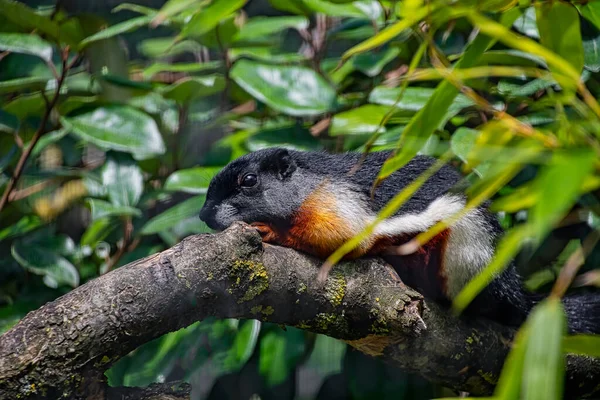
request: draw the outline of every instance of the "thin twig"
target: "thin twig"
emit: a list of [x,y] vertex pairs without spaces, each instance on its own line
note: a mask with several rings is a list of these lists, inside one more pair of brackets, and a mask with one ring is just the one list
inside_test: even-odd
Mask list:
[[46,133],[45,128],[51,114],[59,99],[61,88],[66,78],[68,72],[75,62],[77,57],[74,58],[71,63],[67,64],[68,56],[68,51],[66,48],[62,55],[62,70],[60,75],[58,78],[54,96],[47,105],[38,129],[36,130],[30,143],[22,154],[16,166],[12,176],[7,185],[0,201],[0,210],[1,212],[8,202],[11,193],[15,187],[23,172],[25,165],[35,146],[43,135]]

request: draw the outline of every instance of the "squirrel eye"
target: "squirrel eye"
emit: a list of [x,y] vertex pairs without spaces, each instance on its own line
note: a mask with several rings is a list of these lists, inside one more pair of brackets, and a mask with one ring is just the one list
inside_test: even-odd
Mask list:
[[244,176],[241,180],[240,184],[242,187],[246,187],[246,188],[255,186],[258,182],[258,179],[256,174],[250,173]]

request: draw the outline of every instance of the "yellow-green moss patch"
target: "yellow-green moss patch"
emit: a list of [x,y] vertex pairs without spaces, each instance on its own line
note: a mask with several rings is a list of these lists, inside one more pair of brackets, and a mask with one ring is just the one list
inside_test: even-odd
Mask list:
[[243,285],[248,287],[247,288],[244,294],[238,301],[239,304],[253,299],[267,289],[269,284],[268,279],[268,274],[266,269],[262,263],[245,260],[238,260],[234,262],[229,274],[234,281],[234,287],[237,288]]
[[337,273],[331,275],[327,282],[325,289],[325,295],[332,305],[337,307],[341,304],[345,295],[346,286],[346,282],[344,278],[341,274]]

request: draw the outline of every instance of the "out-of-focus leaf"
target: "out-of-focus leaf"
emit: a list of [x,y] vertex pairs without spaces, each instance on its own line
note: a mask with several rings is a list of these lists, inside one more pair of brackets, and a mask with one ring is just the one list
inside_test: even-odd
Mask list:
[[247,60],[239,60],[235,64],[230,73],[231,78],[246,91],[260,101],[265,103],[274,109],[292,116],[312,116],[321,114],[332,110],[336,103],[336,91],[328,85],[326,81],[313,70],[303,67],[269,65]]
[[258,339],[261,328],[261,322],[258,320],[248,320],[243,322],[241,327],[237,333],[231,350],[225,362],[227,364],[227,368],[233,370],[239,370],[250,358],[254,352]]
[[546,400],[562,399],[565,361],[562,349],[563,336],[566,332],[566,320],[562,304],[558,298],[549,298],[536,306],[528,318],[529,332],[526,346],[523,370],[523,399]]
[[248,47],[247,46],[230,49],[230,57],[232,61],[242,58],[248,58],[269,63],[295,63],[303,61],[307,58],[305,55],[294,52],[281,52],[271,47]]
[[91,210],[92,220],[95,220],[111,216],[134,216],[138,217],[141,216],[141,212],[139,209],[132,207],[120,205],[115,205],[111,203],[101,200],[97,199],[87,199]]
[[[435,89],[420,87],[407,87],[404,92],[400,100],[396,102],[401,93],[401,88],[390,88],[378,86],[369,94],[369,102],[383,105],[394,106],[399,109],[408,111],[417,112],[423,108],[435,93]],[[443,124],[450,118],[455,115],[461,110],[474,104],[472,100],[462,94],[458,94],[448,109],[445,116],[442,120]]]
[[31,155],[35,156],[41,153],[41,151],[49,145],[58,141],[64,137],[68,134],[68,130],[63,128],[55,131],[49,132],[43,135],[37,143],[33,149]]
[[299,30],[307,28],[309,24],[309,22],[307,18],[300,16],[284,16],[280,17],[254,17],[250,19],[243,25],[235,36],[235,40],[250,40],[274,34],[284,30],[293,28]]
[[585,4],[581,5],[577,5],[578,10],[580,11],[581,15],[591,22],[600,30],[600,3],[594,1],[590,1]]
[[165,182],[164,189],[170,191],[181,191],[189,193],[205,194],[211,179],[222,169],[218,167],[197,167],[195,168],[185,169],[177,171],[170,175]]
[[211,4],[194,15],[190,21],[184,26],[181,32],[181,36],[185,37],[192,36],[200,36],[210,31],[214,28],[226,17],[238,10],[245,4],[247,0],[219,0],[211,3]]
[[[192,40],[184,40],[177,42],[173,37],[168,37],[164,38],[153,38],[142,41],[138,46],[138,50],[144,55],[150,58],[158,58],[174,56],[188,52],[193,53],[201,50],[202,46],[198,43]],[[195,65],[201,65],[200,63]]]
[[204,195],[199,195],[186,200],[172,207],[148,221],[141,229],[141,233],[145,235],[157,233],[161,231],[167,230],[175,224],[187,218],[198,214],[203,204],[205,197]]
[[135,206],[138,202],[143,192],[144,186],[144,181],[141,169],[138,164],[127,155],[115,153],[110,153],[102,168],[102,184],[107,190],[108,197],[113,205],[131,207]]
[[25,234],[41,226],[42,222],[38,216],[34,215],[25,215],[17,222],[1,230],[0,231],[0,241]]
[[517,399],[521,398],[522,379],[523,373],[525,355],[527,348],[527,342],[530,336],[530,328],[527,322],[521,326],[517,333],[508,355],[503,366],[494,394],[494,399],[505,400]]
[[64,126],[84,140],[92,143],[104,149],[109,149],[131,153],[135,159],[141,160],[165,153],[165,147],[162,137],[154,120],[144,113],[128,106],[106,106],[97,108],[92,111],[72,117],[62,117],[61,120]]
[[538,201],[531,210],[531,220],[535,227],[540,240],[550,228],[561,219],[574,203],[578,196],[584,180],[592,170],[597,159],[594,151],[590,148],[584,148],[577,151],[554,152],[550,164],[541,171],[539,176],[536,180],[535,189],[540,193],[539,197],[545,201]]
[[152,26],[160,25],[159,24],[173,16],[178,14],[183,11],[190,8],[195,2],[199,7],[202,3],[202,1],[196,0],[168,0],[161,8],[152,21]]
[[236,17],[237,14],[234,13],[220,20],[214,28],[200,35],[194,36],[195,41],[206,47],[219,50],[231,47],[233,41],[235,36],[239,31],[239,21]]
[[600,358],[600,336],[594,335],[579,334],[564,337],[563,342],[563,348],[565,353],[574,354],[586,355],[598,358]]
[[539,79],[535,79],[526,83],[516,83],[508,82],[503,80],[499,81],[497,87],[498,93],[505,96],[516,97],[527,97],[541,90],[543,90],[553,86],[558,83],[552,80]]
[[390,47],[383,51],[377,52],[364,53],[356,55],[352,62],[352,64],[355,68],[369,77],[373,77],[379,75],[385,66],[390,62],[397,58],[400,53],[400,49],[396,47]]
[[48,276],[50,279],[58,284],[66,284],[75,287],[79,285],[79,276],[77,271],[73,264],[63,257],[53,252],[33,244],[27,244],[18,242],[12,245],[12,253],[16,260],[26,269],[33,273],[44,276]]
[[357,134],[362,135],[375,133],[379,128],[379,132],[385,132],[385,127],[379,127],[384,117],[390,108],[378,105],[368,104],[353,109],[336,114],[333,118],[330,129],[330,134],[334,136],[341,135],[348,135]]
[[289,328],[286,336],[281,333],[276,331],[271,331],[267,333],[261,338],[260,345],[259,371],[266,381],[269,386],[274,386],[283,382],[296,365],[303,350],[303,341],[301,331],[293,328]]
[[51,44],[43,40],[38,35],[32,35],[16,33],[0,33],[0,51],[6,51],[37,56],[49,63],[52,58],[53,48]]
[[0,94],[9,93],[24,90],[39,90],[43,89],[46,85],[48,80],[42,77],[24,77],[26,78],[21,78],[4,81],[0,81]]
[[80,244],[82,246],[86,246],[95,247],[98,243],[104,239],[113,231],[117,229],[118,225],[113,223],[110,218],[102,218],[94,221],[88,226],[81,239]]
[[321,13],[331,17],[357,17],[355,18],[367,17],[374,20],[378,18],[382,13],[381,7],[377,2],[355,1],[351,3],[341,4],[336,4],[335,2],[320,0],[303,0],[304,5],[310,9],[314,13]]
[[16,116],[9,113],[1,109],[0,110],[0,132],[4,132],[12,134],[19,128],[19,120]]
[[160,91],[165,98],[174,100],[181,104],[186,104],[196,98],[209,96],[221,92],[225,87],[225,79],[220,75],[214,74],[214,75],[199,77],[189,77],[181,79],[171,85],[161,88]]
[[530,7],[525,10],[522,15],[517,18],[513,24],[514,28],[521,33],[527,36],[535,39],[539,39],[540,37],[536,20],[536,12],[535,7]]
[[[478,137],[479,137],[480,133],[479,131],[473,129],[461,127],[455,131],[451,138],[451,147],[454,154],[460,158],[466,165],[470,167],[469,162],[469,157]],[[489,167],[489,164],[483,163],[475,167],[474,169],[480,176],[484,176]]]
[[195,62],[191,63],[173,63],[173,64],[157,62],[144,69],[142,75],[147,79],[160,72],[186,72],[191,73],[217,69],[222,65],[222,61],[208,61],[210,62],[199,63]]
[[101,40],[107,39],[124,33],[130,32],[139,28],[145,26],[149,24],[153,17],[151,16],[139,16],[111,26],[96,33],[84,39],[80,44],[79,48],[82,49],[90,44],[95,42]]
[[313,11],[305,4],[304,0],[269,0],[269,3],[276,9],[289,12],[294,14],[303,15],[310,15]]
[[535,7],[537,15],[536,21],[540,34],[540,40],[542,44],[571,63],[575,70],[581,73],[584,63],[584,57],[581,33],[580,28],[579,15],[576,8],[569,4],[561,2],[542,3]]
[[600,27],[596,34],[598,35],[588,36],[583,38],[583,44],[584,60],[585,68],[590,71],[595,73],[600,72]]

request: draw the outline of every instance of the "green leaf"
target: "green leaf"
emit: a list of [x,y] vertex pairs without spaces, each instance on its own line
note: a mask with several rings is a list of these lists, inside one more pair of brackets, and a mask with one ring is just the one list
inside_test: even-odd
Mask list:
[[247,0],[215,0],[210,5],[194,15],[190,21],[184,26],[181,32],[181,37],[196,36],[200,36],[212,30],[225,18],[239,9],[245,4]]
[[144,179],[139,165],[127,155],[121,154],[110,153],[102,168],[102,184],[107,190],[108,197],[113,205],[118,206],[127,206],[131,207],[137,204],[144,190]]
[[584,56],[580,26],[579,15],[576,8],[569,4],[558,1],[554,2],[545,2],[536,7],[536,18],[537,24],[540,34],[540,40],[542,44],[571,63],[575,70],[581,73],[584,63]]
[[[177,42],[171,36],[166,38],[157,38],[147,39],[141,42],[138,46],[138,50],[147,57],[152,58],[159,58],[176,56],[187,52],[192,53],[197,52],[202,50],[202,46],[198,43],[192,40],[184,40]],[[195,64],[199,66],[203,64]]]
[[250,19],[243,25],[235,36],[234,40],[250,40],[265,37],[280,32],[284,30],[293,28],[299,30],[308,28],[309,22],[306,17],[298,16],[283,16],[281,17],[254,17]]
[[331,136],[346,135],[351,135],[356,134],[361,135],[374,133],[379,129],[380,132],[385,132],[385,127],[379,127],[384,117],[389,110],[389,107],[368,104],[353,109],[336,114],[333,118],[330,129]]
[[583,17],[585,17],[589,21],[593,23],[600,30],[600,3],[594,1],[590,1],[583,5],[578,5],[577,7]]
[[234,48],[230,49],[230,59],[233,61],[243,58],[248,58],[259,61],[263,61],[267,63],[297,63],[307,60],[306,56],[297,52],[282,52],[275,48],[271,47],[251,47],[243,46],[245,47]]
[[38,246],[33,243],[26,244],[21,242],[17,242],[13,244],[11,251],[13,256],[19,264],[32,273],[50,278],[50,282],[54,282],[59,285],[66,284],[75,287],[79,285],[79,276],[76,268],[65,258],[53,252]]
[[87,200],[91,210],[91,217],[93,221],[103,218],[111,216],[134,216],[138,217],[141,216],[141,212],[139,209],[132,207],[115,205],[105,201],[97,199],[91,199],[91,198]]
[[259,369],[260,373],[265,379],[269,386],[274,386],[283,382],[287,376],[288,372],[286,367],[285,358],[285,352],[286,342],[285,337],[275,332],[268,332],[265,336],[261,338],[260,347]]
[[169,229],[175,224],[185,219],[194,215],[199,214],[199,212],[202,207],[205,197],[204,195],[199,195],[186,200],[172,207],[148,221],[141,229],[141,233],[144,235],[152,234]]
[[225,79],[220,75],[214,74],[209,76],[197,77],[189,77],[181,79],[171,85],[160,88],[159,92],[166,98],[174,100],[181,104],[187,104],[196,98],[209,96],[223,91],[225,87]]
[[565,363],[562,347],[563,336],[566,331],[566,320],[561,300],[556,298],[548,298],[533,309],[528,319],[530,330],[527,340],[523,370],[523,389],[522,398],[528,400],[558,400],[563,398],[563,386]]
[[210,62],[199,63],[195,62],[191,63],[173,63],[173,64],[157,62],[144,69],[142,73],[145,79],[149,78],[160,72],[183,72],[192,73],[205,71],[212,70],[222,67],[222,61],[208,61]]
[[120,23],[118,23],[100,31],[86,38],[80,43],[79,48],[82,49],[94,42],[106,39],[125,33],[133,31],[149,24],[153,17],[152,15],[148,16],[142,16],[133,18]]
[[517,31],[527,36],[535,39],[539,39],[540,35],[539,34],[538,27],[536,21],[536,11],[535,7],[528,7],[523,13],[523,14],[516,19],[513,26]]
[[261,322],[257,320],[248,320],[242,322],[242,325],[235,338],[232,349],[229,353],[226,362],[228,364],[228,369],[235,370],[239,370],[251,357],[255,350],[261,328]]
[[190,9],[194,3],[199,3],[196,5],[200,6],[203,2],[198,0],[168,0],[161,8],[157,14],[152,21],[152,25],[155,26],[187,9]]
[[0,0],[0,15],[1,15],[13,23],[27,30],[35,30],[59,41],[63,40],[70,44],[73,44],[73,38],[68,37],[65,32],[61,32],[59,25],[48,17],[39,14],[29,7],[28,7],[21,2],[10,0]]
[[545,200],[536,202],[530,213],[531,221],[536,229],[538,237],[541,240],[548,230],[552,228],[568,211],[577,199],[584,180],[593,170],[596,159],[595,151],[590,148],[583,148],[579,150],[567,151],[554,151],[550,164],[543,169],[533,186],[539,194],[539,198]]
[[[435,130],[439,128],[460,91],[450,82],[444,79],[436,88],[434,93],[426,103],[411,120],[404,130],[399,143],[401,149],[399,153],[385,162],[377,178],[383,179],[400,168],[413,158],[428,140]],[[468,68],[474,66],[482,55],[497,39],[479,34],[471,43],[457,63],[454,68]],[[517,15],[505,12],[499,26],[511,25]]]
[[400,49],[396,47],[391,47],[379,52],[370,52],[356,55],[351,64],[359,71],[370,77],[374,77],[380,74],[384,67],[390,62],[397,58],[400,53]]
[[600,29],[596,35],[589,37],[585,37],[583,41],[584,61],[586,69],[595,73],[600,72]]
[[117,229],[118,225],[113,223],[110,218],[106,217],[108,218],[97,219],[92,222],[88,227],[81,238],[80,245],[85,246],[95,247],[98,243],[103,240],[113,231]]
[[189,193],[202,194],[206,194],[210,180],[222,169],[219,167],[197,167],[195,168],[185,169],[174,172],[168,177],[164,185],[164,189],[170,191],[181,191]]
[[165,147],[162,137],[154,120],[146,114],[132,107],[111,105],[97,108],[92,111],[72,117],[62,117],[61,121],[64,126],[84,140],[94,144],[103,149],[109,149],[131,153],[135,159],[140,160],[150,158],[165,152]]
[[23,78],[13,79],[5,81],[0,81],[0,94],[15,92],[25,90],[41,90],[45,88],[48,81],[48,79],[43,77],[25,77]]
[[232,79],[252,96],[268,105],[274,109],[283,113],[294,116],[316,116],[332,110],[336,102],[336,92],[328,85],[326,81],[313,70],[302,67],[269,65],[247,60],[239,60],[235,64],[230,73]]
[[494,399],[505,400],[520,399],[525,353],[527,349],[527,341],[530,335],[530,328],[527,322],[521,326],[515,337],[511,349],[504,363],[494,394]]
[[[401,93],[401,88],[390,88],[378,86],[369,94],[369,102],[389,106],[395,105],[396,108],[407,111],[417,112],[424,108],[434,95],[436,91],[435,89],[420,87],[407,87],[404,92],[399,102],[396,102]],[[446,113],[440,121],[440,126],[463,109],[474,105],[473,101],[464,95],[458,94],[448,108]]]
[[[58,141],[64,137],[68,134],[68,130],[63,128],[58,130],[49,132],[43,135],[37,143],[31,153],[34,156],[39,155],[42,151],[44,149],[49,145]],[[26,144],[29,145],[30,141]]]
[[25,234],[41,226],[42,222],[40,218],[34,215],[25,215],[12,225],[0,230],[0,241],[7,239]]
[[563,342],[564,353],[586,355],[598,358],[600,358],[600,335],[593,335],[579,334],[564,337]]
[[[51,44],[41,39],[39,36],[27,34],[13,33],[0,33],[0,51],[6,51],[23,54],[33,55],[39,57],[48,63],[52,60],[53,48]],[[0,4],[0,10],[1,8],[1,2]]]

